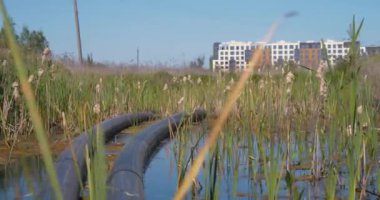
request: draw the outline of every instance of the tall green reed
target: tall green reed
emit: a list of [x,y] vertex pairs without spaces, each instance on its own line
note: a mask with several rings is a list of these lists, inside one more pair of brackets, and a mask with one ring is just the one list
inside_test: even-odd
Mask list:
[[7,11],[2,0],[0,2],[0,8],[2,15],[3,19],[3,23],[5,28],[6,37],[14,59],[16,71],[21,84],[21,88],[25,98],[26,104],[28,108],[36,135],[36,137],[39,143],[42,155],[51,184],[54,191],[55,196],[58,200],[62,199],[62,195],[57,177],[54,168],[53,161],[44,129],[43,125],[42,120],[37,107],[36,100],[32,91],[33,91],[27,79],[27,73],[26,75],[25,65],[21,56],[21,53],[16,41]]

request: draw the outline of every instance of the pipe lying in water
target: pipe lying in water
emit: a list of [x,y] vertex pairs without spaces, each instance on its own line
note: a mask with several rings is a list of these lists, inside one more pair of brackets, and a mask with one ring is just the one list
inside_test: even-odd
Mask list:
[[[93,148],[93,144],[90,140],[90,134],[84,132],[73,140],[71,145],[66,148],[60,155],[55,163],[55,168],[58,178],[63,196],[63,199],[68,200],[75,200],[79,199],[80,193],[80,181],[84,180],[86,175],[85,150],[87,145],[89,150]],[[129,127],[151,119],[155,115],[151,112],[145,112],[141,113],[121,115],[105,121],[100,124],[93,127],[91,134],[95,135],[97,131],[97,127],[99,127],[104,136],[104,140],[107,144],[116,134]],[[50,184],[46,184],[39,195],[41,199],[54,199],[54,195]],[[76,171],[75,160],[80,172],[80,180]],[[73,151],[75,156],[73,158]]]
[[183,123],[182,122],[189,117],[194,122],[203,120],[206,116],[206,111],[198,109],[190,116],[183,112],[174,115],[158,122],[138,133],[134,139],[124,147],[122,151],[116,160],[113,168],[108,178],[107,184],[108,186],[107,199],[116,199],[120,200],[129,199],[144,199],[144,193],[143,174],[153,154],[162,141],[170,136],[170,133],[174,133]]

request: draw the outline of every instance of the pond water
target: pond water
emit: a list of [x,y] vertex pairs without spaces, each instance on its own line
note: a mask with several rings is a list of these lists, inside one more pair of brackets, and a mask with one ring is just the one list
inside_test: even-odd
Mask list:
[[[219,144],[219,153],[217,157],[218,163],[216,167],[215,187],[211,187],[213,178],[212,155],[208,156],[202,168],[192,189],[188,194],[186,199],[208,199],[212,190],[218,199],[267,199],[268,191],[263,173],[263,162],[260,158],[257,139],[253,136],[248,138],[234,137],[228,142],[228,138],[223,138],[224,144]],[[171,199],[177,189],[179,173],[182,169],[178,163],[188,163],[187,170],[190,166],[191,155],[195,156],[199,148],[204,144],[204,130],[185,130],[189,132],[179,133],[186,136],[182,138],[177,136],[175,140],[164,142],[154,156],[146,170],[144,179],[146,199]],[[20,157],[17,162],[1,167],[0,172],[0,199],[34,199],[34,195],[41,184],[44,168],[43,162],[39,156]],[[300,194],[302,192],[302,199],[325,199],[325,179],[313,180],[312,176],[310,150],[312,143],[310,138],[303,138],[292,137],[291,151],[295,152],[291,157],[290,172],[296,180],[294,184]],[[345,164],[337,161],[338,176],[336,196],[341,199],[348,199],[348,170]],[[376,193],[378,184],[378,164],[375,164],[372,169],[373,173],[368,176],[367,191]],[[289,199],[289,191],[285,178],[286,170],[284,169],[277,196],[281,199]],[[121,146],[106,153],[117,155],[117,151],[123,149]],[[279,141],[273,145],[284,149],[284,143]],[[366,199],[377,199],[379,197],[368,193]],[[124,135],[124,137],[119,137],[119,141],[127,141],[131,137]],[[249,140],[251,140],[251,147],[249,147]]]
[[30,156],[26,157],[22,157],[16,162],[10,164],[6,166],[2,165],[0,171],[0,199],[35,199],[34,195],[37,191],[42,182],[42,178],[44,173],[44,164],[39,156]]
[[[268,196],[268,190],[263,173],[263,167],[262,160],[256,158],[260,157],[256,138],[251,136],[253,146],[250,150],[247,146],[248,138],[242,138],[232,141],[236,149],[232,148],[232,157],[225,148],[220,147],[218,158],[216,185],[215,190],[217,194],[216,199],[234,199],[238,198],[247,199],[266,199]],[[158,152],[146,170],[144,179],[145,189],[145,194],[148,199],[171,199],[177,190],[178,180],[178,175],[181,169],[178,166],[180,141],[174,140],[170,142],[166,142]],[[311,138],[304,138],[300,141],[294,136],[291,151],[295,152],[291,158],[290,172],[295,180],[294,184],[298,192],[303,194],[301,199],[326,199],[325,184],[326,171],[321,170],[321,179],[315,180],[312,175],[310,150],[312,143]],[[208,199],[210,196],[210,181],[213,177],[210,174],[210,166],[209,164],[212,159],[211,154],[206,160],[197,178],[196,183],[188,194],[186,199]],[[345,163],[336,160],[335,164],[338,172],[338,177],[336,191],[336,197],[340,199],[348,199],[349,183],[349,179],[348,170]],[[372,173],[369,174],[367,181],[367,194],[366,199],[379,199],[376,193],[378,184],[377,177],[379,173],[377,161],[372,167]],[[284,165],[283,175],[280,183],[278,195],[278,199],[290,199],[288,186],[285,178],[286,170]],[[186,150],[191,149],[188,144],[194,145],[198,139],[203,135],[199,133],[181,133],[192,135],[184,138],[187,144]],[[185,160],[189,160],[191,154],[188,152],[183,154]],[[279,140],[275,145],[284,147],[283,142]],[[201,139],[196,149],[202,147],[203,139]],[[357,197],[360,197],[359,185],[357,185]],[[317,155],[323,160],[321,150]],[[248,155],[253,155],[254,158],[250,160]]]

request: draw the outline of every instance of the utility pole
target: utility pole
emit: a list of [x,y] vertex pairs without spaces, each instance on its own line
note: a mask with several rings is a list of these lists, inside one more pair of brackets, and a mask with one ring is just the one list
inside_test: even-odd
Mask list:
[[139,48],[137,48],[137,53],[136,57],[137,63],[137,67],[139,67]]
[[76,28],[77,42],[77,46],[79,61],[81,65],[83,64],[82,49],[81,43],[80,28],[78,15],[77,0],[74,0],[74,8],[75,22]]

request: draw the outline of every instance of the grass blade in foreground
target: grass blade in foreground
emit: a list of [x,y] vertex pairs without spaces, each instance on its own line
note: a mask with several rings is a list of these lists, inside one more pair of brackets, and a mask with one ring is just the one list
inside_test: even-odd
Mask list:
[[[183,199],[186,193],[190,187],[193,181],[197,175],[207,154],[212,146],[214,145],[219,134],[235,103],[239,97],[244,87],[247,80],[248,80],[254,69],[257,66],[258,62],[262,56],[263,44],[259,48],[260,50],[254,53],[246,71],[243,72],[235,88],[231,92],[228,97],[227,101],[220,115],[216,121],[210,132],[209,136],[206,141],[203,148],[199,152],[187,175],[181,184],[174,197],[175,200]],[[264,43],[270,41],[280,23],[282,22],[283,18],[273,24],[264,39]],[[285,15],[284,18],[292,17],[296,13],[292,12]]]
[[40,114],[39,114],[36,102],[31,86],[28,81],[24,63],[22,59],[20,50],[17,44],[5,6],[3,0],[0,0],[0,8],[3,19],[7,41],[11,50],[12,55],[14,58],[15,66],[19,80],[20,80],[21,88],[25,98],[26,104],[30,113],[31,118],[36,135],[40,148],[45,166],[51,183],[55,194],[55,198],[58,200],[62,200],[62,193],[61,193],[56,173],[55,172],[51,152],[49,148],[42,121]]

